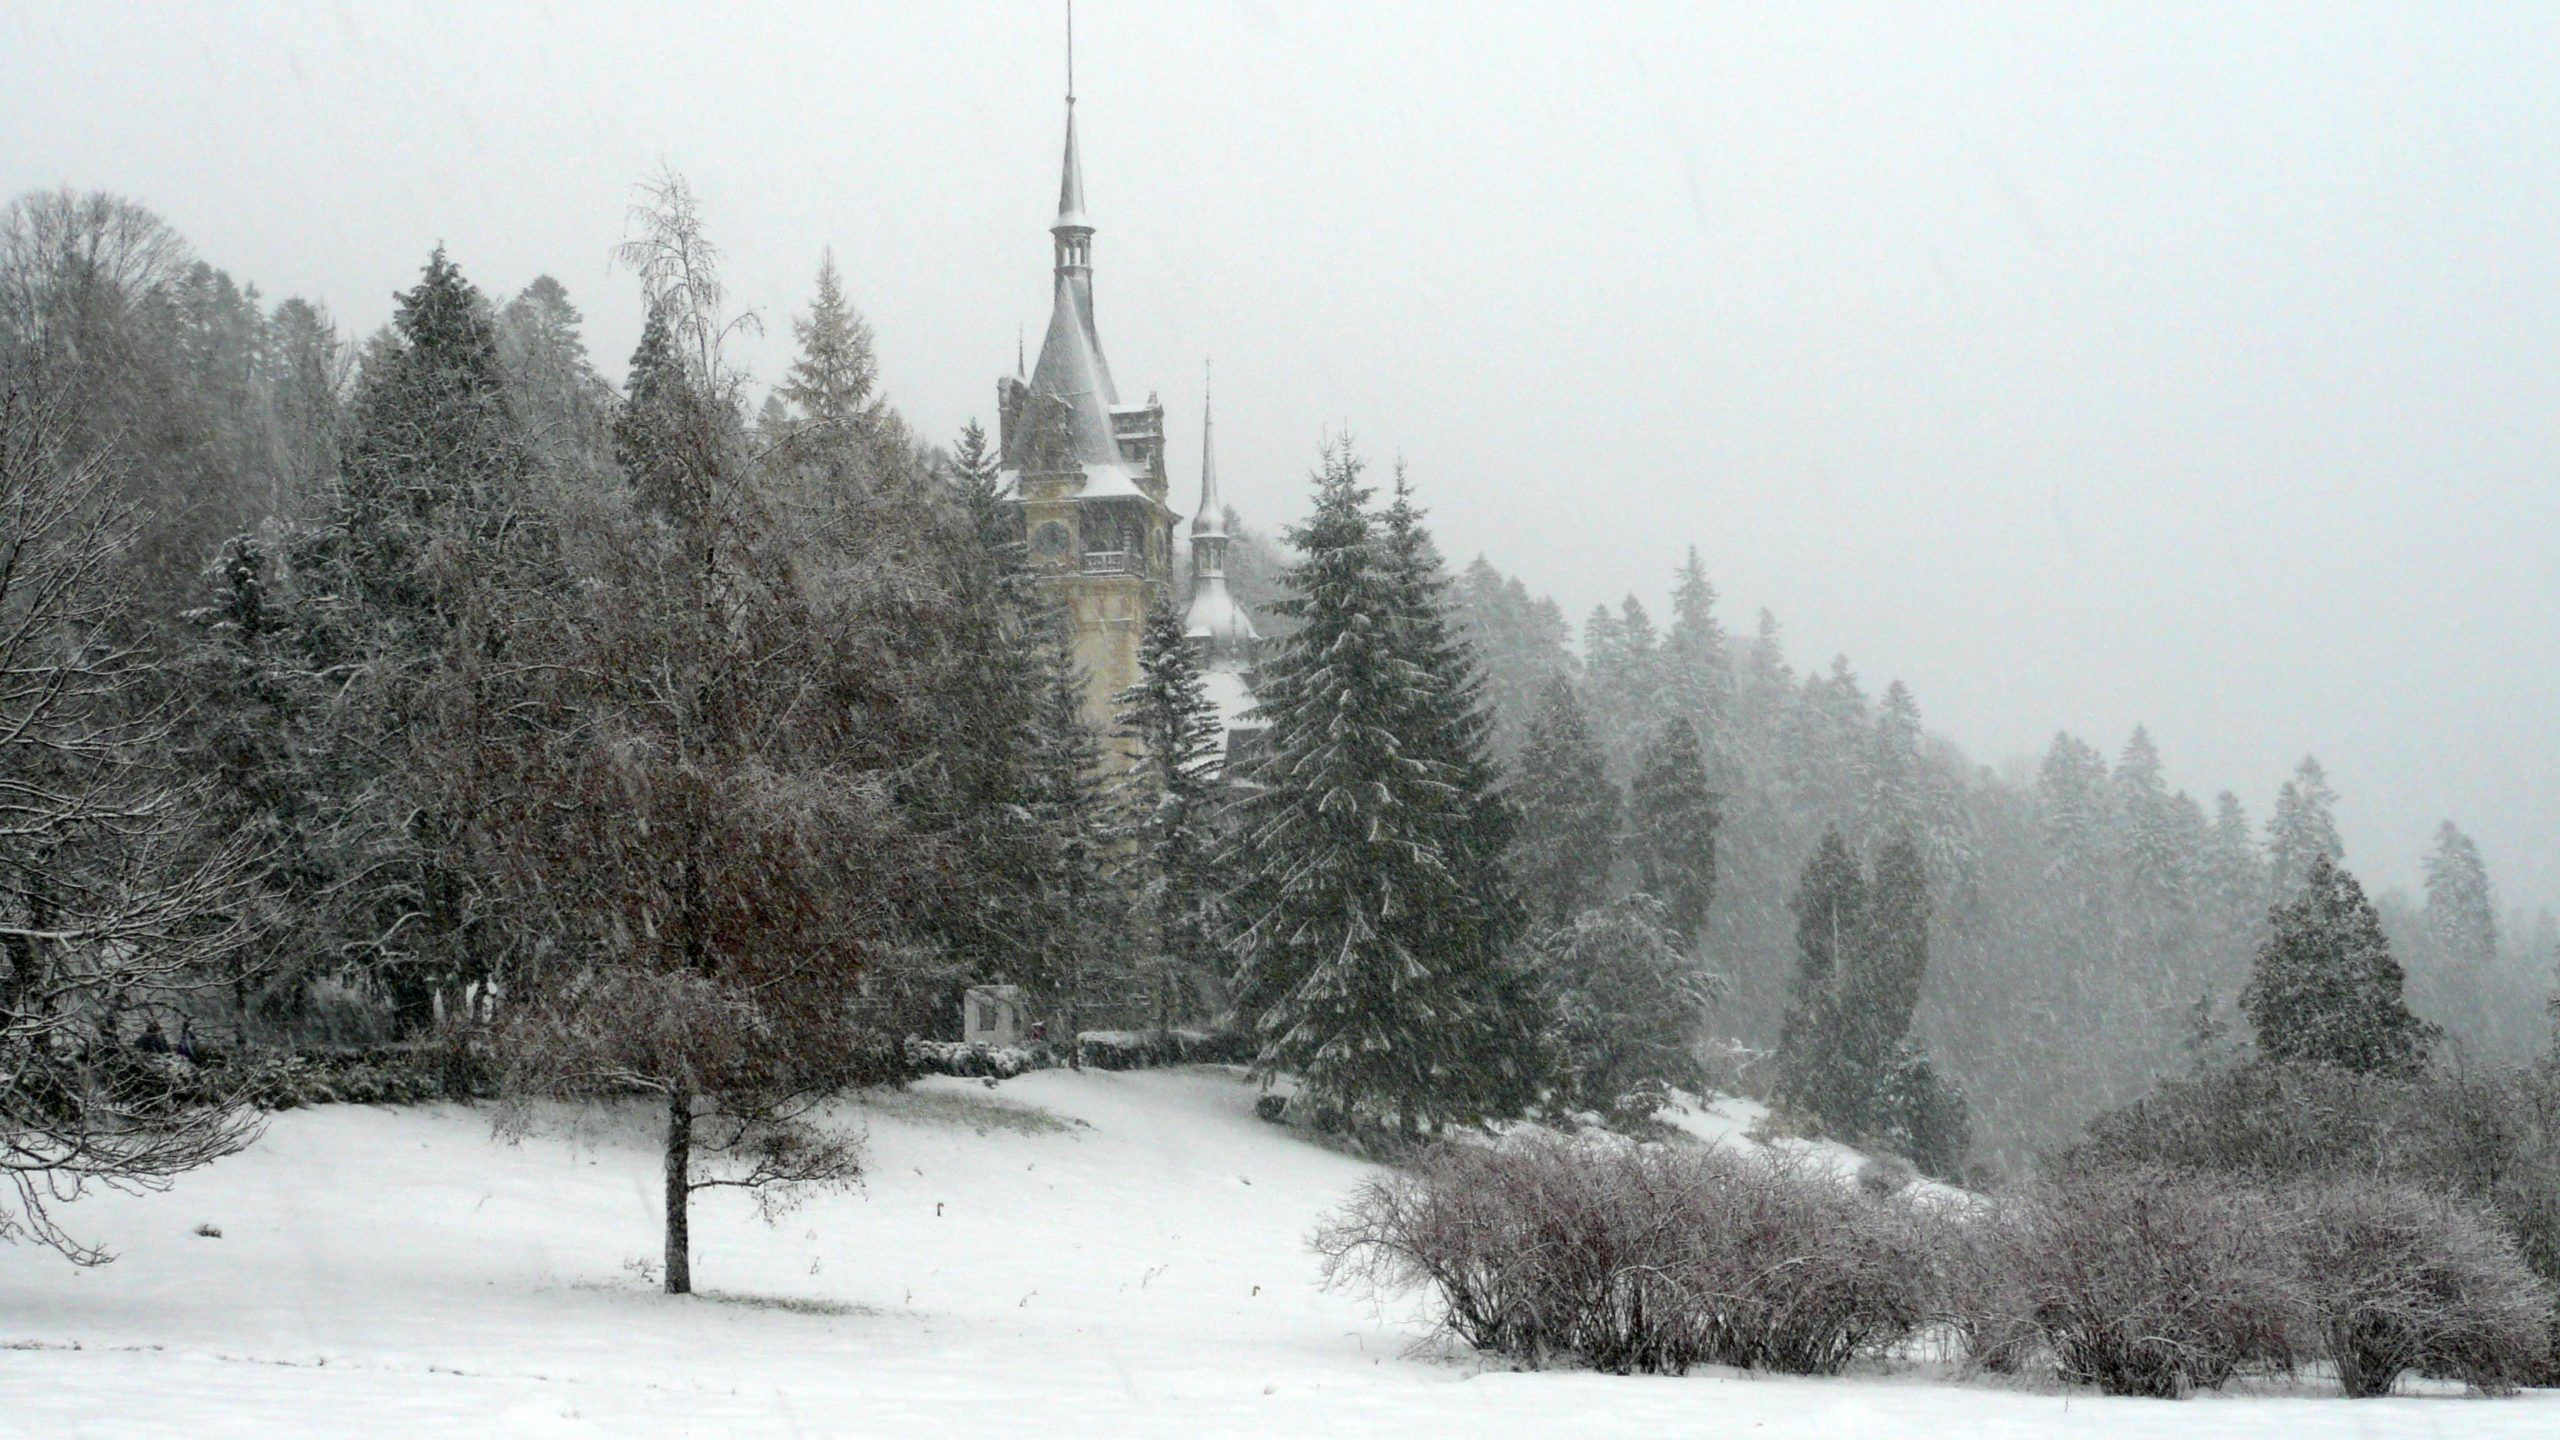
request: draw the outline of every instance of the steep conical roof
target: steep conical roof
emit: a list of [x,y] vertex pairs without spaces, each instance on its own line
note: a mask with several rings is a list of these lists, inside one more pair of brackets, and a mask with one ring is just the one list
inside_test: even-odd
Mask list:
[[1102,362],[1089,317],[1084,312],[1081,290],[1072,277],[1062,271],[1056,279],[1052,318],[1029,386],[1034,392],[1053,396],[1066,403],[1072,455],[1079,464],[1113,464],[1121,460],[1109,408],[1117,402],[1106,367]]
[[1052,229],[1078,228],[1091,229],[1085,213],[1085,201],[1075,118],[1073,97],[1068,100],[1067,122],[1058,216]]

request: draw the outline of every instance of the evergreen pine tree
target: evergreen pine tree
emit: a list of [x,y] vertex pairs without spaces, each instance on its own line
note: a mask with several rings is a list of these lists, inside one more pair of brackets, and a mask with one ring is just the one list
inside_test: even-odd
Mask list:
[[1107,999],[1119,976],[1106,971],[1125,920],[1124,898],[1107,874],[1110,815],[1104,790],[1101,741],[1083,715],[1084,677],[1076,663],[1064,613],[1052,611],[1039,635],[1040,699],[1031,730],[1029,815],[1037,822],[1040,842],[1032,897],[1037,918],[1020,974],[1038,1008],[1062,1021],[1062,1040],[1071,1044],[1088,1006]]
[[1624,1122],[1647,1117],[1667,1100],[1669,1088],[1701,1089],[1705,1082],[1697,1051],[1698,1034],[1720,987],[1653,897],[1636,893],[1541,929],[1536,939],[1548,1012],[1553,1016],[1557,1056],[1553,1104],[1567,1111],[1594,1110]]
[[1884,835],[1902,829],[1917,829],[1923,821],[1921,748],[1924,736],[1918,706],[1909,687],[1897,679],[1888,686],[1876,717],[1862,824],[1869,834]]
[[293,564],[309,603],[298,608],[309,630],[301,650],[314,673],[342,667],[357,678],[341,694],[342,715],[314,763],[326,778],[324,830],[342,873],[367,879],[334,892],[353,909],[340,920],[353,951],[375,966],[407,1027],[424,1025],[435,993],[474,983],[495,972],[505,935],[488,910],[486,867],[472,854],[465,778],[418,758],[455,728],[516,722],[482,706],[487,673],[505,660],[514,617],[531,595],[556,584],[554,538],[534,487],[531,454],[511,408],[490,307],[439,247],[415,288],[400,295],[391,328],[370,352],[352,405],[342,484],[330,513],[300,538]]
[[1876,853],[1860,923],[1843,962],[1838,985],[1838,1041],[1845,1091],[1855,1095],[1855,1112],[1837,1117],[1839,1123],[1863,1129],[1879,1118],[1878,1094],[1908,1036],[1929,962],[1930,903],[1925,869],[1918,844],[1907,830],[1888,836]]
[[1573,685],[1560,675],[1550,681],[1522,746],[1511,793],[1521,817],[1513,867],[1533,912],[1548,922],[1563,922],[1600,901],[1614,860],[1620,804],[1618,793],[1606,778],[1604,758],[1591,733]]
[[1356,457],[1336,450],[1318,473],[1315,513],[1291,535],[1301,555],[1279,610],[1297,625],[1264,666],[1259,697],[1268,737],[1243,798],[1227,871],[1234,878],[1241,973],[1236,1009],[1264,1076],[1292,1072],[1319,1110],[1348,1118],[1395,1121],[1406,1128],[1478,1118],[1501,1093],[1474,1073],[1491,1037],[1504,1041],[1512,1017],[1487,1013],[1476,924],[1463,918],[1473,902],[1443,843],[1464,779],[1428,752],[1438,741],[1417,726],[1447,703],[1411,650],[1410,591],[1377,531]]
[[2341,861],[2344,852],[2333,814],[2336,796],[2316,758],[2306,757],[2281,789],[2269,825],[2269,850],[2277,897],[2290,899],[2307,882],[2314,860]]
[[1694,545],[1690,547],[1676,576],[1672,596],[1672,620],[1661,649],[1666,698],[1674,713],[1686,716],[1697,726],[1704,747],[1716,749],[1730,720],[1735,681],[1726,638],[1713,610],[1718,597]]
[[957,882],[920,916],[922,927],[952,960],[959,980],[1029,981],[1025,958],[1040,953],[1056,886],[1049,880],[1063,845],[1045,827],[1047,727],[1054,693],[1056,609],[1037,591],[1029,571],[1017,511],[1002,494],[998,463],[983,429],[973,422],[964,428],[950,459],[951,533],[935,550],[949,569],[945,587],[956,603],[934,637],[951,669],[945,702],[928,718],[932,764],[909,766],[899,798],[909,815],[948,845]]
[[2326,855],[2314,855],[2302,888],[2271,912],[2272,933],[2262,947],[2242,1001],[2262,1057],[2281,1063],[2318,1063],[2364,1073],[2405,1074],[2423,1067],[2433,1032],[2403,1004],[2403,978],[2374,909],[2353,877]]
[[1661,902],[1667,922],[1692,946],[1698,943],[1715,893],[1718,798],[1711,790],[1697,733],[1688,719],[1676,716],[1661,723],[1640,753],[1629,795],[1628,848],[1635,863],[1637,888]]
[[2434,1010],[2463,1039],[2476,1046],[2488,1040],[2495,1018],[2490,1012],[2498,990],[2499,935],[2489,878],[2477,845],[2449,819],[2441,824],[2425,865],[2425,923],[2429,966],[2436,971],[2424,988],[2435,998]]
[[1493,727],[1477,652],[1452,614],[1451,585],[1401,464],[1394,475],[1392,502],[1381,517],[1382,561],[1394,584],[1402,646],[1420,674],[1423,709],[1405,729],[1419,741],[1415,753],[1446,775],[1451,787],[1433,830],[1455,884],[1435,912],[1416,909],[1420,943],[1441,953],[1474,1022],[1457,1034],[1450,1083],[1471,1088],[1468,1103],[1484,1114],[1513,1114],[1532,1103],[1544,1083],[1542,1015],[1534,969],[1521,952],[1530,914],[1508,864],[1521,821],[1491,757]]
[[879,426],[886,406],[873,395],[879,373],[872,330],[845,296],[831,251],[824,251],[817,277],[816,293],[808,313],[792,321],[799,352],[775,393],[789,405],[798,424],[837,439],[867,440]]
[[1127,892],[1151,958],[1158,1024],[1167,1027],[1217,994],[1215,938],[1218,891],[1211,860],[1219,735],[1216,713],[1204,690],[1198,660],[1168,595],[1159,595],[1151,606],[1139,653],[1140,681],[1119,695],[1118,736],[1134,746],[1115,798],[1119,814],[1118,833],[1129,847]]
[[1779,1095],[1783,1104],[1800,1115],[1831,1126],[1851,1126],[1861,1106],[1857,1082],[1844,1053],[1838,982],[1866,926],[1867,893],[1863,874],[1837,827],[1827,828],[1801,874],[1791,906],[1796,917],[1797,963],[1789,988],[1789,1005],[1779,1047]]

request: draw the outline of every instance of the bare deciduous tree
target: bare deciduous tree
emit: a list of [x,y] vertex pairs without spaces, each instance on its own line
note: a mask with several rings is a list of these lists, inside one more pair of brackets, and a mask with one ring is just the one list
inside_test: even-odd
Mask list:
[[208,834],[197,797],[167,770],[171,717],[149,701],[153,662],[133,633],[118,568],[132,529],[103,462],[75,450],[59,404],[0,354],[0,1175],[0,1239],[31,1237],[84,1264],[108,1257],[64,1230],[55,1209],[93,1185],[151,1189],[242,1146],[256,1130],[254,1116],[171,1058],[129,1048],[121,1029],[131,1016],[227,978],[256,935],[254,860],[245,841]]

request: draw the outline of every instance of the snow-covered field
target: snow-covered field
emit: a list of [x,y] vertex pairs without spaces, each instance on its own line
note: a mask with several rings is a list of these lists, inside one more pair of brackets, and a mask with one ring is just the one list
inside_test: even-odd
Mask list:
[[[1945,1381],[1928,1370],[1816,1380],[1706,1372],[1679,1379],[1507,1372],[1425,1347],[1414,1319],[1320,1290],[1305,1235],[1364,1168],[1253,1119],[1251,1090],[1224,1071],[1039,1073],[997,1086],[938,1080],[860,1108],[873,1146],[866,1188],[817,1200],[768,1226],[742,1198],[713,1191],[696,1210],[696,1297],[664,1298],[629,1267],[656,1254],[658,1162],[642,1129],[504,1144],[477,1111],[333,1107],[279,1116],[261,1144],[160,1196],[83,1201],[73,1221],[122,1257],[86,1273],[28,1248],[0,1250],[0,1435],[48,1437],[1053,1435],[1060,1436],[1424,1436],[2087,1437],[2560,1436],[2560,1391],[2491,1401],[2444,1394],[2348,1403],[2319,1387],[2156,1403]],[[1731,1109],[1686,1121],[1703,1134],[1730,1135],[1744,1119]]]

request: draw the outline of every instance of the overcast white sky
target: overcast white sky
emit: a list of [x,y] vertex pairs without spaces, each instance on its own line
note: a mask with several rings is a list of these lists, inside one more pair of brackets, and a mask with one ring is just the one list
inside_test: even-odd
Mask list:
[[[1800,668],[1845,650],[1873,690],[1907,679],[1933,725],[1989,764],[2036,751],[2061,726],[2110,751],[2148,722],[2182,787],[2239,790],[2258,819],[2295,759],[2316,751],[2340,789],[2351,866],[2386,886],[2411,884],[2435,822],[2452,816],[2481,840],[2507,903],[2560,903],[2560,6],[1459,5],[1086,0],[1077,23],[1101,330],[1124,391],[1165,395],[1180,499],[1193,492],[1201,358],[1217,358],[1222,475],[1230,499],[1264,524],[1296,516],[1321,437],[1347,425],[1374,456],[1407,458],[1453,558],[1484,551],[1580,613],[1633,587],[1655,602],[1685,543],[1701,545],[1738,629],[1775,609]],[[637,338],[636,287],[606,266],[636,179],[664,160],[693,179],[732,258],[733,293],[775,323],[751,359],[769,376],[824,245],[877,329],[891,398],[933,436],[990,411],[1019,326],[1042,329],[1060,126],[1061,28],[1055,0],[779,5],[17,4],[0,13],[0,192],[64,183],[138,197],[238,277],[327,302],[352,331],[372,329],[439,239],[496,295],[547,269],[572,289],[609,374]]]

